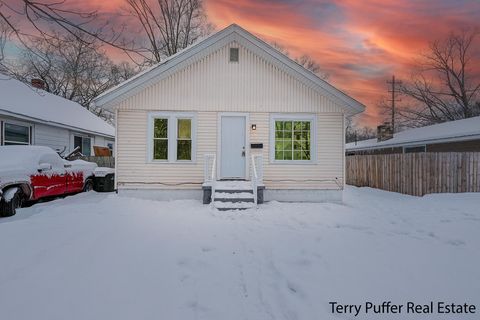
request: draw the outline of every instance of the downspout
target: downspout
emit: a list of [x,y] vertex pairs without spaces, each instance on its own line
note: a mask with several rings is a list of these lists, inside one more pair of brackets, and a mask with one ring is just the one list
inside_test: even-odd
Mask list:
[[114,188],[116,193],[118,193],[118,180],[117,176],[118,156],[118,108],[115,108],[115,143],[114,158],[115,164],[114,173]]

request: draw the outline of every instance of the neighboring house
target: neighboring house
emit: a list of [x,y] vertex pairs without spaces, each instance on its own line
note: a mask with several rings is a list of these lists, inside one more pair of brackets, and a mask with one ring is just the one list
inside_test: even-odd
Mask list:
[[[318,77],[237,25],[231,25],[101,95],[95,99],[95,105],[115,112],[117,125],[116,156],[116,182],[119,192],[157,198],[201,198],[202,185],[207,189],[221,179],[244,179],[265,187],[264,200],[306,201],[341,200],[344,183],[344,117],[363,112],[363,105]],[[235,181],[228,186],[235,189]]]
[[37,86],[42,82],[36,81],[37,87],[27,85],[17,80],[9,78],[4,75],[0,75],[0,145],[34,145],[47,146],[66,154],[79,145],[81,152],[86,155],[93,155],[93,146],[108,147],[113,150],[114,145],[115,131],[114,127],[98,117],[77,103],[46,92]]
[[471,118],[453,121],[417,128],[407,130],[393,134],[393,136],[384,136],[382,131],[378,130],[377,138],[350,143],[346,144],[346,151],[347,155],[363,154],[383,154],[402,153],[425,152],[480,152],[480,116]]

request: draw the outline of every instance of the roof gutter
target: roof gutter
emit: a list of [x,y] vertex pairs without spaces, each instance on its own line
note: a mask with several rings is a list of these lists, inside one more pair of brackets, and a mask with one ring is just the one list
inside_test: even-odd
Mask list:
[[85,129],[73,126],[71,126],[63,124],[53,121],[49,121],[33,117],[27,116],[13,112],[2,109],[0,109],[0,114],[3,115],[17,118],[28,121],[44,124],[53,126],[63,128],[80,132],[84,133],[97,135],[110,138],[115,139],[115,136],[104,133],[99,132]]
[[378,145],[365,147],[356,147],[346,148],[346,151],[358,151],[367,150],[382,149],[395,147],[406,146],[412,146],[426,144],[448,143],[449,142],[466,141],[480,139],[480,133],[476,134],[462,135],[452,137],[440,138],[436,138],[421,140],[402,142],[395,143],[391,144]]

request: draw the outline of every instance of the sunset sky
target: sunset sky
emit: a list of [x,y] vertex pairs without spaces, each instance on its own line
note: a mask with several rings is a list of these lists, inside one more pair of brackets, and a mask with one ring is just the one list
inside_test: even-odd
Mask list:
[[[367,106],[367,111],[357,120],[360,124],[375,126],[380,121],[376,107],[377,102],[387,93],[386,80],[394,74],[399,78],[407,80],[410,74],[415,57],[427,47],[429,41],[443,38],[451,31],[467,27],[480,28],[480,0],[340,0],[336,1],[318,0],[301,1],[297,0],[205,0],[206,10],[209,19],[218,30],[232,23],[236,23],[265,40],[278,42],[286,46],[292,55],[299,55],[305,53],[313,57],[330,76],[329,81]],[[83,8],[96,9],[113,22],[120,21],[118,13],[125,0],[84,0],[75,3]],[[480,51],[477,41],[476,53]]]

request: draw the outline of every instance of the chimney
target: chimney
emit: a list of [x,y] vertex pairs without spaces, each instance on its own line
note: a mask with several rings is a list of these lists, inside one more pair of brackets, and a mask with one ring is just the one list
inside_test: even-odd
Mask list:
[[41,79],[37,78],[33,78],[32,80],[31,78],[31,85],[35,88],[45,90],[45,82]]
[[388,140],[393,138],[393,131],[391,126],[390,123],[387,122],[377,127],[377,142],[380,142]]

